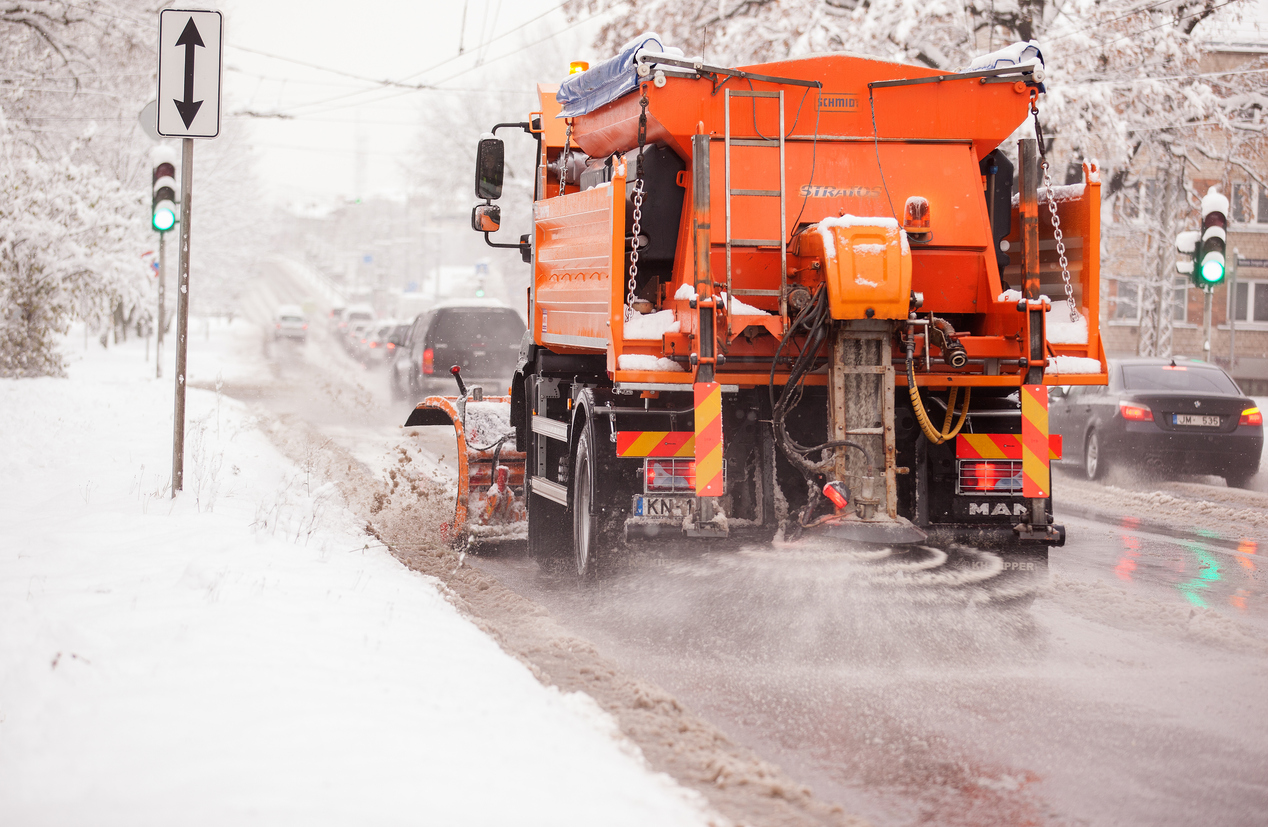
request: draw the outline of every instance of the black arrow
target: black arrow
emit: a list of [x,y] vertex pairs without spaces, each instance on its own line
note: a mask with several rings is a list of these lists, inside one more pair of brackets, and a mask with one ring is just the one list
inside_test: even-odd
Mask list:
[[192,101],[193,95],[195,56],[194,47],[206,47],[191,16],[182,32],[175,45],[186,47],[185,56],[184,79],[184,100],[173,100],[187,129],[189,128],[203,102],[204,101]]

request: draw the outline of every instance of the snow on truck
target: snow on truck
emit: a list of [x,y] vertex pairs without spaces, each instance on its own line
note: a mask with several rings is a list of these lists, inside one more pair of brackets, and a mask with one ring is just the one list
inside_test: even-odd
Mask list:
[[[453,400],[430,397],[412,412],[407,425],[456,424],[467,462],[463,470],[454,537],[506,536],[506,520],[525,520],[529,552],[573,565],[584,576],[625,540],[664,537],[776,536],[809,542],[956,542],[1043,554],[1065,536],[1052,519],[1049,460],[1060,455],[1060,437],[1049,436],[1045,386],[1106,383],[1106,364],[1098,327],[1100,192],[1095,163],[1083,163],[1081,183],[1052,187],[1041,140],[1021,140],[1015,165],[999,147],[1034,112],[1043,89],[1042,64],[1033,45],[1020,44],[953,74],[837,53],[732,69],[705,64],[664,47],[650,35],[558,86],[539,84],[540,108],[526,122],[499,124],[479,141],[473,221],[488,243],[518,249],[532,266],[529,327],[508,398],[498,398],[506,418],[483,433],[466,435]],[[532,232],[517,243],[497,244],[488,237],[499,228],[504,144],[496,132],[515,129],[537,142]]]

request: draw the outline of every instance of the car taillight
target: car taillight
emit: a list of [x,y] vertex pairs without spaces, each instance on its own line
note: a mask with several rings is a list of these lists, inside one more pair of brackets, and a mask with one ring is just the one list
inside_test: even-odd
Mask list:
[[376,341],[371,341],[368,343],[370,348],[376,348],[378,344]]
[[386,344],[386,349],[391,350],[395,349],[396,345],[390,342]]
[[1238,425],[1263,426],[1263,417],[1259,407],[1253,407],[1242,410]]
[[1153,415],[1150,407],[1137,405],[1120,400],[1119,404],[1120,412],[1124,420],[1131,421],[1153,421]]
[[306,331],[308,326],[306,323],[302,325],[302,329]]
[[432,348],[426,348],[423,353],[422,370],[423,374],[428,375],[432,374],[434,369],[434,354]]

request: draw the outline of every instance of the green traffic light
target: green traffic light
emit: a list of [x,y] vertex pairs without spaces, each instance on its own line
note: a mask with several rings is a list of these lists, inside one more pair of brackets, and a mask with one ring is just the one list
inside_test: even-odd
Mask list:
[[1225,279],[1225,263],[1223,255],[1212,251],[1203,257],[1200,270],[1200,276],[1203,282],[1210,285],[1220,284]]
[[164,232],[169,231],[174,227],[177,222],[177,217],[173,208],[169,205],[160,205],[154,209],[152,216],[152,225],[153,229],[159,232]]

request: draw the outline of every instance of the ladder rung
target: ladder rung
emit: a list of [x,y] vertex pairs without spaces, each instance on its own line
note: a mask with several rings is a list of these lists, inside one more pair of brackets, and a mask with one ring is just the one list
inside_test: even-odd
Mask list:
[[781,96],[780,91],[750,91],[728,90],[730,97],[767,98],[777,98]]
[[781,247],[781,239],[731,239],[729,242],[730,246],[737,247]]
[[779,147],[782,143],[777,139],[742,139],[732,138],[729,143],[730,146],[759,147]]
[[841,373],[850,374],[884,374],[888,368],[881,366],[841,366],[836,369]]
[[783,193],[779,190],[740,189],[730,189],[731,195],[769,197],[780,197]]
[[852,429],[844,431],[845,435],[883,435],[885,432],[883,428],[860,428],[858,429]]
[[781,295],[781,291],[772,289],[742,289],[736,288],[733,292],[735,296],[760,296],[777,297]]

